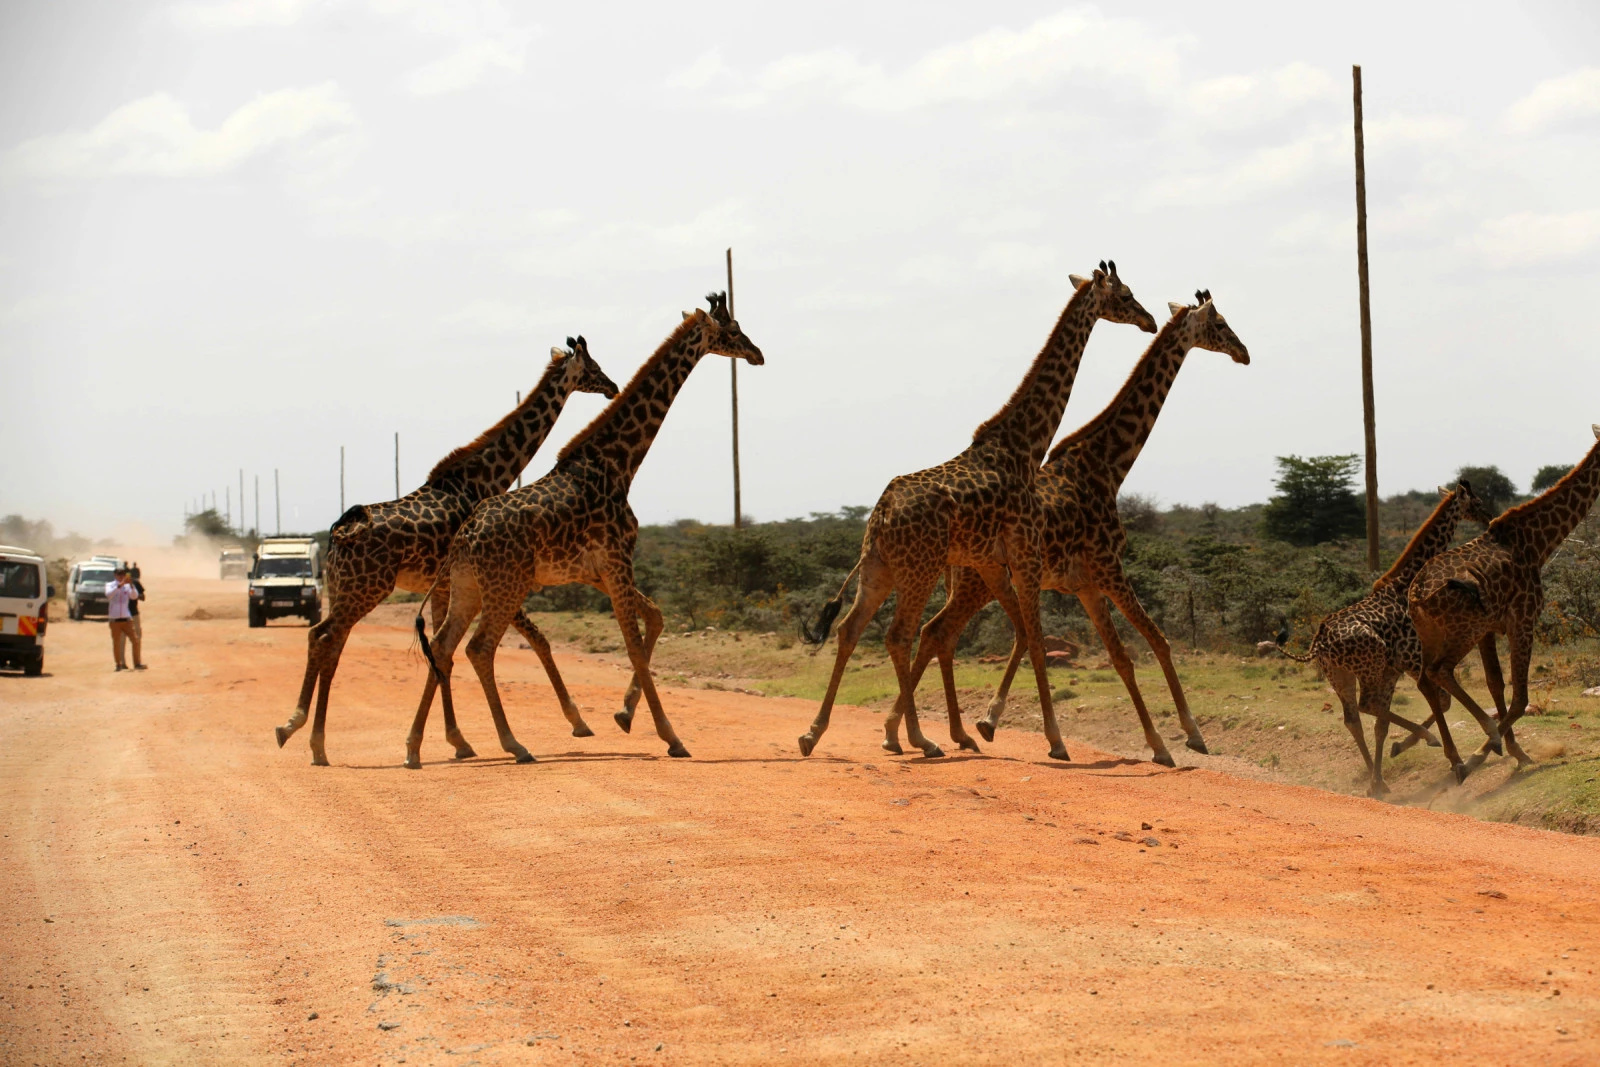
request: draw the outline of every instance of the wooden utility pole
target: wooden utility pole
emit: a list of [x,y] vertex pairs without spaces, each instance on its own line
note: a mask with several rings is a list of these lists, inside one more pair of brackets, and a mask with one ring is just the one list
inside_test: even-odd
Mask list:
[[275,467],[274,476],[275,518],[275,524],[276,536],[282,536],[281,521],[281,494],[279,476],[279,471]]
[[[733,493],[734,503],[734,529],[742,529],[742,509],[739,454],[739,418],[737,380],[738,359],[733,357],[730,361],[731,377],[732,446]],[[726,252],[727,288],[728,310],[730,317],[734,317],[734,294],[731,246]]]
[[263,527],[261,523],[260,508],[260,482],[259,475],[255,475],[254,481],[255,515],[256,523],[254,529],[258,539],[262,534]]
[[[522,488],[522,470],[519,468],[516,481],[516,485],[518,489]],[[521,394],[519,389],[516,393],[517,408],[520,408],[521,400]]]
[[397,430],[394,435],[394,466],[395,488],[395,499],[399,499],[401,495],[400,490],[400,471],[399,448],[399,436]]
[[1367,564],[1370,571],[1379,571],[1379,528],[1374,393],[1373,380],[1364,153],[1361,66],[1353,65],[1353,85],[1357,240],[1360,318],[1363,407],[1366,462],[1365,478],[1366,488]]
[[245,499],[243,474],[242,467],[239,470],[239,477],[241,520],[239,530],[242,536],[245,530],[246,512],[244,504]]
[[341,517],[345,511],[345,446],[340,446],[340,453],[339,483],[340,491],[340,506],[339,513]]

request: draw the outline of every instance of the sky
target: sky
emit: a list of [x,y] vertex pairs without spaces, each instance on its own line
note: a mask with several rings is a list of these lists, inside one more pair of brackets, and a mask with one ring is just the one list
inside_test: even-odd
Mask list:
[[[403,492],[415,488],[435,461],[497,420],[540,375],[551,346],[576,333],[620,384],[724,275],[724,248],[734,248],[736,315],[767,361],[739,373],[744,512],[764,521],[873,502],[890,478],[953,457],[1013,390],[1072,292],[1068,278],[1107,257],[1153,314],[1205,287],[1253,355],[1249,367],[1193,352],[1126,487],[1165,503],[1241,505],[1270,495],[1276,457],[1362,450],[1349,65],[1363,64],[1380,492],[1434,487],[1464,464],[1498,464],[1523,488],[1540,465],[1576,462],[1600,419],[1600,365],[1589,329],[1600,275],[1600,8],[1576,1],[1438,4],[1040,3],[532,4],[422,0],[54,1],[0,6],[0,508],[94,536],[135,526],[169,537],[198,498],[262,486],[264,529],[274,529],[272,475],[279,473],[284,529],[321,528],[339,514],[339,448],[346,449],[346,503],[391,499],[396,431]],[[631,493],[642,522],[731,519],[728,361],[708,356],[680,395]],[[1102,324],[1093,332],[1061,432],[1088,421],[1110,398],[1150,339],[1129,326]],[[604,402],[577,395],[527,474],[537,478]]]

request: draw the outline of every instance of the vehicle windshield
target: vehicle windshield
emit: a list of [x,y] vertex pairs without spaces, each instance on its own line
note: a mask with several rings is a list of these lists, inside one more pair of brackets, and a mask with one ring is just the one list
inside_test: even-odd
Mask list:
[[11,598],[31,599],[39,596],[40,586],[39,567],[35,564],[13,561],[0,560],[0,597]]
[[114,573],[110,570],[85,570],[80,572],[79,579],[80,583],[109,583],[114,581]]
[[256,569],[256,577],[311,577],[310,559],[290,557],[279,557],[277,558],[263,558],[258,561]]

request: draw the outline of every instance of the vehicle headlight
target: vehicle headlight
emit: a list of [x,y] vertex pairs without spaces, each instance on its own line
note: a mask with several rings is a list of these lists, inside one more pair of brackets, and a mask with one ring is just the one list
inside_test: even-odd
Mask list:
[[252,586],[249,589],[249,595],[252,597],[259,597],[265,594],[262,588]]

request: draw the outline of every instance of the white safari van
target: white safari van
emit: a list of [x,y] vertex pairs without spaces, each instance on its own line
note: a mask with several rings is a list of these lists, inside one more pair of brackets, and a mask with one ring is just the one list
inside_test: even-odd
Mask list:
[[55,591],[47,585],[46,561],[28,549],[0,545],[0,667],[22,670],[26,676],[39,676],[43,670],[44,641],[48,620],[48,601]]
[[320,546],[314,538],[296,537],[266,538],[260,542],[255,561],[249,573],[248,618],[250,627],[263,627],[268,619],[286,616],[301,616],[313,625],[320,621],[324,595],[323,573]]

